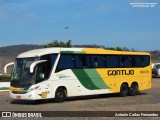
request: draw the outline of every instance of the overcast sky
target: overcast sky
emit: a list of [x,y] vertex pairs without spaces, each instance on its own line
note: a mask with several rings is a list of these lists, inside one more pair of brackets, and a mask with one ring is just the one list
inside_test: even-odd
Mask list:
[[[92,44],[103,45],[107,47],[114,47],[119,46],[124,47],[133,48],[137,50],[160,50],[160,0],[0,0],[0,47],[5,46],[21,44],[45,44],[54,40],[59,40],[66,41],[71,39],[73,44],[79,45],[84,44]],[[132,4],[134,3],[139,3],[138,5],[146,3],[150,3],[153,5],[145,6],[141,6],[137,7]],[[69,27],[66,29],[64,28]]]

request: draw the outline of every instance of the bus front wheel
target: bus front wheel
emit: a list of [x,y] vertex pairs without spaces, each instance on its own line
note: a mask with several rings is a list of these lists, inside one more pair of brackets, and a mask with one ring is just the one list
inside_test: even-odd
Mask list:
[[127,96],[128,94],[128,88],[127,84],[122,84],[120,90],[120,96],[123,97]]
[[55,102],[64,102],[65,96],[65,92],[63,88],[59,88],[56,90],[55,97]]

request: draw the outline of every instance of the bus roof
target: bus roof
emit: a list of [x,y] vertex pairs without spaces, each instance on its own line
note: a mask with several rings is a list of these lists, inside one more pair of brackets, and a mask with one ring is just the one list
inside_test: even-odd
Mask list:
[[73,54],[73,53],[77,54],[75,53],[80,54],[124,54],[128,55],[126,54],[131,55],[151,55],[147,52],[137,52],[123,51],[119,51],[107,50],[100,48],[59,48],[55,47],[57,48],[46,48],[31,50],[23,53],[17,56],[19,57],[16,58],[21,58],[36,57],[48,54],[61,53],[68,53]]
[[20,54],[20,56],[19,54],[17,58],[34,57],[36,57],[48,54],[60,53],[62,51],[80,51],[83,49],[81,48],[62,48],[56,47],[54,48],[44,48],[31,50],[26,52]]

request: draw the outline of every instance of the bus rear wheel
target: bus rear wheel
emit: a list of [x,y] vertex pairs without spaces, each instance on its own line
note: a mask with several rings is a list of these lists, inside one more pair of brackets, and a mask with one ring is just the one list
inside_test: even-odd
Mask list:
[[136,83],[132,83],[130,88],[129,89],[129,95],[134,96],[137,94],[138,90],[138,84]]
[[65,97],[65,92],[63,88],[59,88],[56,90],[55,97],[55,102],[64,102],[64,100],[66,96]]
[[127,96],[128,94],[128,88],[127,84],[122,84],[120,90],[120,96],[123,97]]

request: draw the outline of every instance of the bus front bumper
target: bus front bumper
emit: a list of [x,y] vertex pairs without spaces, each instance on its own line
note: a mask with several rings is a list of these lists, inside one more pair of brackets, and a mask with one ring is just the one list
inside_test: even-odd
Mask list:
[[35,93],[35,91],[33,91],[25,93],[21,94],[23,93],[19,94],[15,93],[17,94],[13,93],[10,89],[9,93],[10,91],[10,97],[14,99],[28,100],[36,100],[37,99]]

